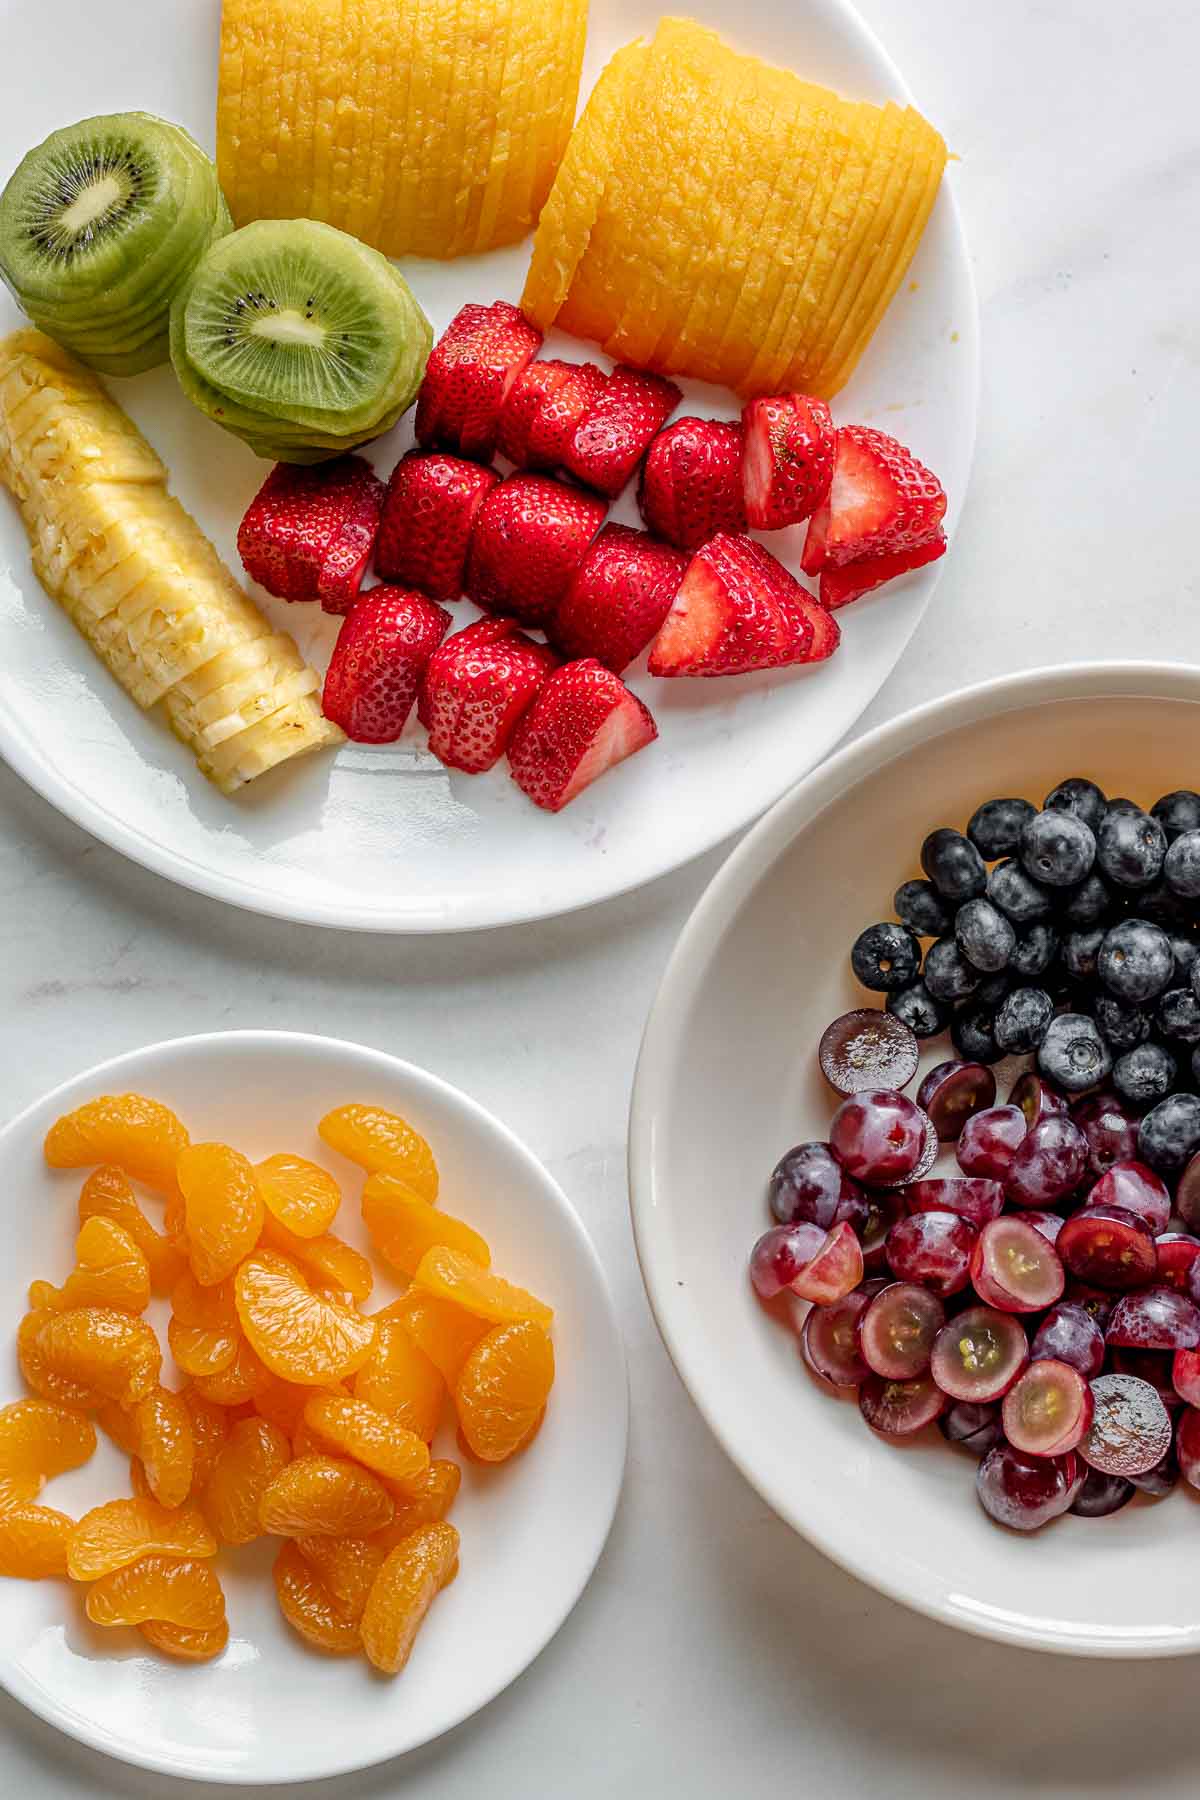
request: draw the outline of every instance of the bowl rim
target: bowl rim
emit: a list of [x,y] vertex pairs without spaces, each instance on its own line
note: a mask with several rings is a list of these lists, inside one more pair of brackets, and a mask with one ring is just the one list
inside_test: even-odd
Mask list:
[[708,884],[681,929],[648,1014],[633,1080],[628,1137],[628,1178],[634,1242],[646,1295],[663,1343],[688,1394],[721,1448],[756,1492],[787,1524],[846,1572],[921,1614],[983,1638],[1053,1653],[1127,1659],[1191,1654],[1200,1649],[1200,1625],[1168,1637],[1124,1633],[1116,1639],[1076,1630],[1051,1632],[1028,1620],[957,1610],[937,1591],[925,1592],[894,1576],[884,1555],[846,1552],[821,1526],[805,1519],[783,1494],[763,1487],[751,1461],[739,1451],[691,1374],[689,1353],[690,1309],[668,1269],[656,1145],[670,1079],[679,1057],[683,1025],[723,939],[749,897],[802,830],[858,783],[928,739],[1029,706],[1128,697],[1200,703],[1200,665],[1146,660],[1109,660],[1044,666],[999,676],[926,702],[860,736],[796,783],[741,840]]

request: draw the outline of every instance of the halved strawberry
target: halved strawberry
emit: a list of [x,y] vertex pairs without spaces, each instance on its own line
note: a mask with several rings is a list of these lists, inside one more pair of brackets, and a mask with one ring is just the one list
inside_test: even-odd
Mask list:
[[652,640],[664,620],[688,563],[685,555],[641,531],[612,523],[606,524],[590,546],[568,590],[545,627],[551,640],[568,658],[594,658],[620,674]]
[[566,382],[573,380],[575,365],[565,361],[547,358],[534,360],[518,375],[511,388],[500,416],[498,451],[518,468],[528,467],[529,436],[534,422],[542,408]]
[[518,722],[558,660],[548,648],[528,638],[513,619],[484,618],[454,634],[436,649],[425,671],[417,711],[429,734],[429,747],[445,765],[470,773],[481,773],[492,767],[506,750]]
[[835,432],[829,407],[824,400],[793,393],[750,400],[743,409],[744,448],[742,465],[746,518],[752,529],[776,531],[798,523],[813,513],[829,489],[834,466]]
[[351,740],[367,743],[384,743],[396,740],[404,729],[428,661],[451,623],[451,614],[424,596],[399,587],[379,586],[363,597],[343,622],[327,669],[323,697],[324,716],[339,724]]
[[839,428],[833,475],[827,502],[812,517],[802,560],[804,571],[815,575],[827,566],[835,568],[864,559],[905,553],[936,541],[946,510],[946,496],[937,478],[895,439],[871,427],[847,426]]
[[939,530],[938,536],[930,542],[911,551],[858,560],[841,568],[825,568],[820,575],[820,603],[831,611],[904,574],[938,559],[945,553],[947,545],[944,533]]
[[487,493],[501,478],[490,468],[446,453],[411,451],[396,465],[387,490],[376,549],[376,569],[384,580],[415,588],[438,600],[456,600],[461,594],[473,521]]
[[640,750],[658,735],[651,713],[612,672],[591,658],[565,664],[548,678],[518,726],[508,752],[512,778],[538,806],[557,813],[605,771]]
[[693,556],[664,624],[651,648],[649,668],[652,675],[715,677],[824,659],[836,648],[840,635],[836,623],[777,559],[748,536],[719,533]]
[[292,601],[320,601],[327,612],[348,612],[355,602],[375,541],[386,489],[364,458],[349,454],[314,467],[277,464],[249,506],[238,530],[237,547],[248,574],[274,595]]
[[539,350],[543,334],[527,322],[517,307],[498,301],[486,306],[468,304],[462,307],[431,352],[418,397],[415,428],[419,445],[448,449],[487,463],[495,452],[502,409],[512,385]]
[[644,460],[639,481],[638,507],[650,530],[682,550],[693,551],[718,531],[739,532],[746,530],[742,480],[742,431],[739,424],[688,416],[666,427],[655,437]]
[[616,367],[603,390],[577,426],[564,458],[564,467],[582,483],[614,499],[622,492],[660,429],[682,398],[682,392],[672,381],[624,366]]
[[529,625],[541,625],[562,599],[606,513],[605,502],[545,476],[523,473],[510,476],[489,491],[474,522],[466,574],[466,593],[482,610],[512,616]]
[[610,377],[596,364],[585,363],[578,365],[568,365],[570,372],[565,380],[551,388],[532,419],[526,438],[525,466],[532,470],[550,471],[562,468],[578,426],[607,386]]

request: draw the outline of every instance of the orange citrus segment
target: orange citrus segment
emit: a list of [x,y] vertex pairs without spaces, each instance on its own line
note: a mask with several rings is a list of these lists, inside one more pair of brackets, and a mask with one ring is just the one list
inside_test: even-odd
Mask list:
[[336,1608],[347,1619],[356,1624],[361,1619],[370,1590],[387,1554],[387,1550],[378,1538],[310,1536],[297,1540],[297,1546]]
[[461,1485],[461,1472],[457,1464],[447,1459],[433,1459],[430,1464],[420,1488],[405,1499],[397,1499],[395,1515],[391,1524],[375,1534],[372,1541],[386,1550],[392,1549],[420,1527],[444,1519],[449,1512]]
[[150,1555],[195,1559],[214,1557],[218,1546],[201,1513],[192,1506],[169,1510],[150,1496],[110,1501],[85,1513],[71,1533],[67,1567],[72,1579],[89,1582]]
[[389,1310],[401,1323],[415,1344],[436,1367],[447,1385],[453,1384],[467,1355],[486,1328],[485,1322],[455,1304],[426,1291],[414,1284]]
[[118,1167],[105,1165],[91,1172],[83,1183],[79,1201],[79,1218],[81,1227],[94,1218],[109,1219],[132,1239],[146,1260],[152,1291],[166,1294],[184,1270],[184,1260],[171,1240],[152,1226],[139,1205],[128,1177]]
[[402,1321],[394,1317],[377,1318],[376,1336],[370,1357],[354,1378],[354,1396],[393,1418],[427,1443],[433,1438],[441,1419],[446,1399],[446,1384],[438,1368],[411,1338]]
[[246,1258],[236,1275],[235,1294],[239,1318],[249,1343],[269,1370],[288,1382],[315,1387],[354,1373],[369,1358],[375,1330],[374,1323],[348,1306],[311,1292],[296,1265],[274,1252],[264,1250]]
[[526,1445],[539,1425],[554,1378],[554,1355],[549,1337],[538,1325],[527,1321],[494,1328],[486,1333],[467,1358],[454,1391],[462,1435],[473,1455],[486,1462],[501,1462]]
[[97,1441],[94,1427],[82,1413],[43,1399],[25,1399],[0,1408],[0,1508],[34,1500],[49,1479],[85,1464],[94,1453]]
[[103,1626],[136,1625],[153,1619],[194,1630],[215,1631],[225,1622],[225,1602],[218,1578],[206,1562],[150,1555],[101,1577],[87,1592],[86,1614],[93,1623]]
[[67,1569],[67,1548],[75,1522],[64,1513],[36,1504],[23,1501],[0,1510],[0,1576],[33,1579],[65,1576]]
[[287,1542],[281,1550],[272,1570],[279,1607],[288,1624],[310,1645],[329,1654],[354,1655],[360,1648],[359,1626],[337,1607],[315,1571],[295,1542]]
[[160,1386],[138,1403],[132,1411],[132,1423],[137,1445],[137,1453],[143,1466],[151,1493],[167,1508],[180,1507],[192,1491],[195,1461],[195,1445],[190,1412],[182,1397]]
[[379,1107],[358,1103],[345,1105],[330,1112],[319,1123],[321,1138],[333,1149],[371,1173],[380,1172],[395,1175],[431,1201],[436,1200],[438,1189],[438,1170],[432,1151],[426,1140],[398,1115]]
[[326,1456],[312,1455],[297,1458],[268,1485],[260,1501],[259,1516],[262,1529],[271,1534],[292,1537],[311,1535],[367,1535],[386,1526],[395,1514],[391,1495],[375,1476],[351,1462]]
[[179,1156],[176,1175],[184,1199],[189,1258],[193,1275],[202,1286],[216,1285],[232,1275],[241,1261],[257,1244],[263,1223],[264,1205],[252,1165],[239,1152],[220,1143],[189,1145]]
[[220,1542],[239,1546],[260,1536],[259,1507],[264,1492],[291,1461],[291,1447],[285,1432],[263,1418],[238,1420],[217,1453],[201,1501],[205,1515]]
[[461,1252],[486,1268],[490,1265],[491,1255],[486,1241],[468,1225],[417,1198],[407,1198],[399,1195],[377,1177],[370,1177],[365,1185],[362,1200],[362,1215],[375,1249],[396,1271],[412,1277],[426,1251],[436,1245],[443,1245]]
[[304,1409],[304,1423],[322,1449],[329,1454],[350,1457],[367,1468],[410,1491],[414,1482],[419,1486],[429,1467],[428,1447],[422,1438],[363,1400],[316,1394]]
[[373,1275],[370,1264],[364,1256],[340,1238],[328,1233],[306,1238],[297,1235],[269,1215],[264,1224],[261,1240],[262,1246],[288,1257],[301,1268],[310,1283],[350,1294],[358,1303],[369,1299],[373,1286]]
[[479,1318],[495,1323],[506,1323],[529,1319],[547,1329],[553,1321],[553,1309],[532,1294],[494,1274],[459,1252],[443,1246],[435,1246],[423,1256],[416,1272],[415,1284],[431,1295],[449,1301]]
[[18,1353],[22,1372],[30,1386],[44,1397],[88,1408],[107,1398],[130,1406],[157,1386],[162,1358],[153,1330],[143,1322],[115,1309],[87,1308],[60,1312],[41,1310],[27,1314],[18,1330]]
[[371,1589],[361,1623],[362,1645],[371,1664],[383,1673],[398,1674],[408,1662],[418,1631],[435,1598],[457,1570],[459,1533],[445,1521],[423,1526],[389,1552]]
[[173,1187],[177,1158],[189,1141],[186,1129],[170,1109],[157,1102],[135,1094],[98,1097],[59,1119],[46,1135],[44,1150],[47,1163],[53,1168],[72,1168],[113,1163],[132,1177],[164,1193]]
[[332,1175],[317,1165],[300,1157],[286,1154],[276,1154],[257,1164],[255,1173],[268,1214],[289,1232],[300,1238],[319,1238],[331,1225],[340,1205],[340,1190]]
[[155,1649],[167,1655],[186,1661],[207,1661],[219,1656],[227,1646],[229,1633],[227,1621],[208,1631],[195,1630],[158,1620],[148,1621],[139,1624],[138,1630]]
[[76,1239],[75,1268],[60,1289],[42,1281],[34,1283],[30,1291],[31,1305],[64,1310],[76,1307],[107,1306],[137,1314],[145,1310],[151,1297],[149,1264],[136,1243],[123,1228],[107,1218],[93,1217],[83,1224]]

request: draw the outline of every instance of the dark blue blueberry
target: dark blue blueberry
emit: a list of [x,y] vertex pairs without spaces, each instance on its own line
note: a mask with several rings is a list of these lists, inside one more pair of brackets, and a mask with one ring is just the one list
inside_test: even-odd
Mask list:
[[1186,985],[1192,978],[1192,972],[1200,949],[1200,945],[1195,938],[1181,932],[1170,932],[1169,936],[1175,961],[1175,971],[1172,985]]
[[1126,797],[1116,797],[1106,802],[1106,815],[1140,815],[1145,811],[1139,804]]
[[1140,1005],[1165,991],[1174,975],[1174,956],[1169,938],[1159,926],[1141,919],[1135,918],[1121,921],[1106,933],[1099,953],[1097,969],[1101,982],[1112,995],[1132,1005]]
[[1038,987],[1024,986],[1013,990],[1002,1003],[995,1017],[994,1034],[997,1043],[1007,1054],[1027,1054],[1037,1049],[1044,1037],[1054,1014],[1054,1003],[1049,994]]
[[960,1057],[966,1061],[992,1064],[1001,1060],[1005,1054],[996,1041],[994,1033],[994,1015],[990,1008],[969,1000],[957,1009],[951,1022],[951,1039]]
[[1061,962],[1068,975],[1076,982],[1091,982],[1096,977],[1098,956],[1106,935],[1103,926],[1088,929],[1070,930],[1063,935],[1061,949]]
[[973,994],[979,983],[980,974],[966,961],[954,938],[943,938],[931,945],[926,953],[924,969],[924,982],[929,992],[939,1001],[947,1003],[959,1002]]
[[1073,1515],[1088,1518],[1098,1518],[1108,1516],[1119,1510],[1135,1497],[1136,1489],[1131,1481],[1122,1476],[1109,1474],[1097,1469],[1088,1468],[1083,1481],[1069,1510]]
[[1112,1069],[1111,1054],[1093,1019],[1081,1013],[1068,1012],[1059,1015],[1051,1021],[1038,1051],[1038,1069],[1044,1076],[1068,1093],[1081,1093],[1106,1078]]
[[1037,814],[1027,825],[1022,835],[1020,854],[1022,864],[1029,875],[1042,884],[1055,888],[1074,887],[1090,873],[1096,854],[1096,840],[1090,828],[1070,812],[1050,811]]
[[1149,1106],[1162,1099],[1174,1089],[1178,1071],[1177,1061],[1164,1046],[1153,1042],[1145,1042],[1121,1055],[1114,1064],[1112,1074],[1113,1085],[1122,1097],[1136,1106]]
[[864,987],[877,992],[892,992],[910,984],[918,975],[921,962],[920,945],[910,932],[898,924],[883,922],[869,927],[860,934],[852,947],[850,960],[855,976]]
[[1043,975],[1050,967],[1058,953],[1060,941],[1058,934],[1053,927],[1043,922],[1036,921],[1017,929],[1014,948],[1009,960],[1008,972],[1018,979],[1028,980]]
[[990,872],[987,883],[987,897],[1015,924],[1025,924],[1048,918],[1052,910],[1051,896],[1037,883],[1031,879],[1018,861],[1008,861],[997,864]]
[[1096,861],[1101,875],[1119,887],[1138,889],[1151,887],[1161,874],[1166,852],[1166,839],[1162,826],[1139,809],[1117,811],[1111,802],[1096,836]]
[[933,997],[923,980],[918,980],[911,985],[888,995],[885,1008],[909,1027],[918,1039],[930,1038],[944,1031],[950,1019],[950,1008]]
[[1157,1004],[1156,1017],[1161,1034],[1170,1040],[1191,1045],[1200,1044],[1200,1003],[1190,986],[1170,989],[1161,996]]
[[994,1011],[1007,996],[1013,985],[1009,972],[1005,971],[983,977],[972,996],[975,1003]]
[[1045,799],[1042,809],[1067,812],[1082,821],[1094,833],[1104,815],[1106,800],[1102,790],[1088,778],[1072,777],[1058,784]]
[[1182,1170],[1200,1146],[1200,1098],[1190,1093],[1175,1093],[1159,1102],[1141,1121],[1138,1138],[1138,1157],[1161,1174],[1170,1175]]
[[903,883],[896,891],[893,903],[898,919],[918,937],[937,937],[946,935],[953,929],[953,915],[951,909],[929,881],[915,879]]
[[1186,833],[1200,830],[1200,795],[1190,790],[1177,790],[1160,798],[1151,809],[1151,815],[1160,823],[1169,842]]
[[1177,895],[1190,899],[1200,896],[1200,828],[1176,836],[1169,846],[1164,860],[1163,873],[1168,887]]
[[1151,1017],[1146,1011],[1126,1004],[1107,994],[1102,993],[1094,1000],[1093,1011],[1097,1024],[1112,1050],[1118,1053],[1130,1050],[1147,1039],[1151,1031]]
[[967,826],[967,834],[986,862],[1017,854],[1024,826],[1035,816],[1036,810],[1027,800],[1014,798],[999,798],[984,802],[973,815]]
[[997,973],[1006,967],[1015,944],[1015,930],[1008,918],[986,898],[978,897],[965,902],[959,907],[955,920],[955,936],[959,947],[972,965],[984,973]]
[[1190,923],[1194,904],[1172,890],[1162,876],[1147,888],[1127,891],[1127,910],[1130,905],[1137,916],[1146,918],[1160,925],[1169,932],[1187,928]]
[[940,894],[950,900],[961,901],[982,894],[986,888],[987,870],[978,850],[963,834],[949,828],[938,828],[927,836],[922,845],[920,857],[921,866]]
[[1092,871],[1079,886],[1066,893],[1058,911],[1058,918],[1065,924],[1080,928],[1090,927],[1105,921],[1112,907],[1112,897],[1100,876]]

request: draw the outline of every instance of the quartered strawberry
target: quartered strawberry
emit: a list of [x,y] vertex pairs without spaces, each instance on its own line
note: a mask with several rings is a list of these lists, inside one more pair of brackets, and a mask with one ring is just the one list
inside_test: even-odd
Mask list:
[[586,363],[569,366],[568,378],[549,389],[541,406],[536,412],[529,427],[526,441],[525,466],[532,470],[550,471],[562,468],[579,425],[608,385],[609,376],[595,364]]
[[651,649],[649,669],[653,675],[715,677],[820,660],[833,653],[841,636],[835,620],[770,553],[748,536],[719,533],[693,556],[666,620]]
[[825,567],[820,576],[820,600],[822,605],[831,611],[904,574],[940,558],[947,548],[944,532],[939,529],[938,536],[926,544],[910,551],[859,560],[840,568]]
[[742,432],[739,424],[688,416],[666,427],[655,437],[645,457],[639,482],[638,503],[642,517],[651,530],[681,550],[694,551],[717,531],[738,532],[746,530],[742,480]]
[[862,559],[902,554],[936,541],[946,512],[946,496],[937,478],[895,439],[871,427],[847,426],[838,429],[833,476],[827,501],[812,515],[801,564],[808,574],[819,574],[826,566],[837,568]]
[[420,446],[445,448],[484,462],[490,460],[496,448],[501,412],[513,383],[540,349],[543,334],[527,322],[518,308],[499,300],[488,306],[469,304],[461,308],[430,354],[418,398],[415,429]]
[[472,525],[487,492],[501,480],[495,470],[446,453],[412,451],[402,458],[392,474],[384,503],[376,550],[376,569],[384,580],[417,589],[437,600],[455,600],[461,595]]
[[657,728],[647,708],[625,686],[618,677],[592,658],[565,664],[548,678],[516,729],[508,752],[513,779],[538,806],[556,813],[607,770],[644,747],[657,736]]
[[540,410],[566,382],[573,380],[576,365],[559,359],[534,359],[518,376],[511,387],[500,416],[498,451],[518,468],[528,467],[530,431]]
[[353,607],[376,540],[385,488],[366,460],[349,454],[314,467],[277,464],[253,500],[240,525],[237,540],[239,554],[249,575],[275,596],[292,601],[320,601],[327,612],[342,613]]
[[746,519],[752,528],[762,530],[782,529],[808,518],[828,493],[834,467],[835,431],[827,402],[800,394],[787,394],[750,400],[743,410],[744,449],[742,466]]
[[528,625],[541,625],[560,602],[606,514],[605,502],[544,476],[523,473],[509,476],[487,494],[475,520],[466,572],[466,593],[482,610],[511,616]]
[[424,596],[399,587],[381,586],[369,591],[343,622],[327,669],[323,697],[324,716],[339,724],[351,740],[367,743],[390,743],[401,735],[417,695],[428,661],[451,623],[450,613]]
[[429,731],[429,747],[445,765],[473,774],[490,769],[506,750],[519,720],[558,661],[550,650],[527,637],[512,619],[484,618],[454,634],[436,649],[426,669],[418,704],[418,715]]
[[547,623],[546,630],[554,645],[570,658],[594,658],[619,675],[656,635],[668,611],[688,563],[685,555],[641,531],[612,523],[605,525],[588,550],[566,594]]
[[632,477],[652,441],[682,398],[682,391],[670,380],[623,366],[616,367],[598,398],[579,422],[563,459],[566,470],[582,483],[612,498],[618,497]]

